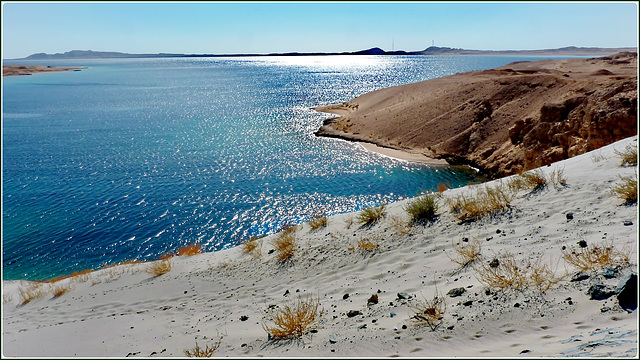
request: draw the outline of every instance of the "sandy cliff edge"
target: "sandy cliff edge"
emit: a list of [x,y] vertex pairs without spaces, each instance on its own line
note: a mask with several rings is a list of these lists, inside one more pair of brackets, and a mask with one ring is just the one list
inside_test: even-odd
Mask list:
[[494,177],[504,176],[548,164],[590,151],[637,133],[637,53],[620,53],[606,57],[585,59],[543,60],[532,62],[517,62],[489,70],[467,72],[411,84],[387,88],[368,93],[344,103],[314,108],[319,111],[340,115],[324,121],[316,135],[370,143],[380,146],[447,161],[452,164],[471,165]]

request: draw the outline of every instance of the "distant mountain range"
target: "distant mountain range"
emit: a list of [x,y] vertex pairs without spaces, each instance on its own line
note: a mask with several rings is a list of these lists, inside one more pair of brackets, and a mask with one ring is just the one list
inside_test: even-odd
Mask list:
[[370,49],[353,52],[327,53],[322,52],[304,53],[293,52],[285,53],[255,54],[179,54],[169,53],[147,54],[133,54],[118,52],[106,52],[86,50],[75,50],[63,53],[50,54],[40,53],[33,54],[25,58],[15,60],[65,59],[94,59],[117,58],[155,58],[178,57],[227,57],[250,56],[309,56],[332,55],[527,55],[590,56],[603,56],[621,52],[638,52],[636,47],[609,48],[587,47],[577,47],[573,46],[554,49],[530,50],[472,50],[456,48],[432,46],[420,51],[386,51],[376,47]]

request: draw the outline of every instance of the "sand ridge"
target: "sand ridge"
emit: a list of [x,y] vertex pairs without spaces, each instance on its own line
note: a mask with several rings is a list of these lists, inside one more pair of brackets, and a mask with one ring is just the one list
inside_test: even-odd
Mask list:
[[[356,214],[329,216],[327,226],[313,231],[307,223],[297,231],[298,247],[290,262],[280,263],[269,253],[274,235],[262,239],[262,257],[254,258],[237,247],[219,252],[172,258],[173,270],[156,278],[143,271],[147,264],[126,265],[93,273],[83,282],[72,282],[73,290],[58,297],[46,296],[20,306],[18,290],[26,281],[3,281],[3,356],[53,356],[166,357],[184,356],[183,350],[214,343],[221,336],[221,345],[215,356],[322,357],[448,357],[589,356],[638,357],[638,311],[627,312],[618,306],[615,296],[604,300],[590,300],[586,292],[595,283],[616,287],[624,275],[637,273],[638,205],[625,205],[609,191],[622,175],[637,174],[637,167],[621,167],[616,152],[638,143],[636,136],[540,169],[546,174],[562,168],[567,178],[566,186],[549,186],[537,192],[521,191],[505,213],[475,221],[459,222],[442,202],[437,221],[429,224],[407,227],[406,200],[388,205],[388,215],[370,228],[351,223]],[[556,273],[567,272],[569,276],[545,292],[530,288],[520,291],[491,289],[479,281],[472,266],[462,267],[451,260],[453,246],[467,238],[481,241],[483,262],[508,251],[520,260],[542,258],[558,265]],[[282,305],[301,295],[316,297],[324,311],[316,331],[292,341],[270,341],[262,325],[270,324],[269,309]],[[589,273],[589,279],[570,282],[577,270],[561,261],[561,246],[575,246],[580,239],[597,245],[612,241],[618,247],[628,249],[631,265],[621,267],[614,278],[604,278],[602,270]],[[437,292],[445,296],[446,308],[442,324],[434,330],[412,323],[413,305]],[[379,245],[371,252],[357,250],[356,242],[365,238]],[[473,190],[467,187],[442,192],[444,198]],[[453,288],[465,288],[460,297],[445,295]],[[374,293],[380,302],[367,304]],[[350,317],[348,311],[357,309],[361,314]]]
[[36,65],[3,65],[3,76],[7,76],[30,75],[40,73],[56,72],[67,71],[81,71],[81,69],[85,69],[85,67],[60,67],[56,66]]

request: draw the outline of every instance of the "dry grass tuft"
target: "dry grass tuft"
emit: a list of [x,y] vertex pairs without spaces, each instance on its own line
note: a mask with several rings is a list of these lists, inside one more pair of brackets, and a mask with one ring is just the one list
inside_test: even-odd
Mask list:
[[411,232],[411,224],[407,222],[402,220],[400,217],[394,215],[390,217],[390,222],[396,234],[405,235]]
[[222,337],[218,337],[216,342],[210,346],[207,344],[205,348],[200,348],[197,342],[195,343],[195,347],[191,349],[185,349],[184,352],[185,356],[189,357],[204,358],[211,358],[221,345]]
[[445,200],[451,208],[455,216],[460,220],[464,221],[471,220],[475,220],[488,215],[492,215],[504,210],[509,206],[514,196],[507,186],[503,182],[499,181],[492,187],[486,185],[470,188],[473,193],[470,195],[461,194]]
[[565,275],[560,276],[556,276],[557,265],[553,266],[542,262],[542,257],[538,258],[534,263],[527,261],[517,262],[511,254],[507,253],[501,257],[493,260],[490,263],[484,262],[475,267],[477,278],[486,285],[492,288],[521,290],[531,286],[535,287],[541,291],[545,291],[563,279]]
[[636,166],[638,162],[637,146],[632,145],[628,145],[623,151],[614,150],[615,154],[621,158],[621,162],[620,166]]
[[554,168],[549,175],[549,182],[555,187],[559,186],[563,186],[567,184],[567,180],[565,175],[564,172],[564,168],[560,169],[561,168]]
[[630,257],[627,251],[622,251],[615,249],[612,241],[611,243],[600,245],[590,245],[574,249],[565,248],[561,250],[564,260],[579,269],[584,271],[602,269],[611,265],[621,264],[625,265],[630,263]]
[[346,218],[344,221],[347,229],[351,229],[350,228],[353,224],[354,220],[353,217],[348,217],[350,218]]
[[378,246],[377,241],[375,241],[365,238],[363,238],[359,240],[357,244],[357,248],[362,251],[369,252],[374,250],[378,248]]
[[296,338],[304,335],[311,330],[316,328],[320,318],[325,311],[319,308],[319,300],[311,297],[298,297],[297,299],[278,308],[272,309],[269,314],[275,324],[271,326],[263,324],[263,329],[269,334],[270,338],[275,340]]
[[597,150],[599,151],[593,151],[590,156],[592,161],[594,162],[598,162],[608,159],[603,155],[601,150]]
[[316,230],[322,227],[326,227],[328,223],[327,217],[324,215],[317,215],[312,218],[308,223],[312,230]]
[[203,250],[200,244],[196,243],[192,244],[181,247],[177,250],[177,256],[191,256],[199,254],[203,252]]
[[256,258],[260,258],[262,255],[262,246],[263,242],[262,237],[250,237],[250,238],[241,243],[241,248],[243,253],[252,255],[252,257]]
[[637,177],[637,173],[632,176],[620,176],[621,183],[616,185],[611,188],[611,193],[621,199],[625,201],[625,204],[632,204],[637,203],[637,184],[638,180]]
[[41,298],[45,296],[46,292],[42,283],[36,282],[32,282],[34,283],[30,283],[25,287],[19,288],[20,304],[25,305],[30,302],[37,299]]
[[454,262],[463,267],[468,265],[477,259],[480,254],[481,249],[482,245],[480,241],[474,238],[469,240],[466,242],[463,241],[453,245],[453,249],[455,253],[451,257],[447,252],[447,256]]
[[296,236],[297,226],[287,226],[280,232],[277,235],[271,242],[274,247],[276,251],[276,258],[280,261],[285,261],[291,258],[294,254],[296,250],[297,246]]
[[498,265],[495,260],[489,263],[485,261],[479,262],[475,269],[478,280],[492,288],[507,289],[505,288],[516,289],[525,289],[528,285],[527,271],[526,266],[519,265],[512,255],[508,253],[498,259]]
[[59,297],[63,295],[72,290],[72,288],[70,284],[58,284],[53,287],[52,292],[54,297]]
[[536,169],[531,171],[525,172],[519,175],[515,176],[508,181],[507,186],[512,193],[516,193],[521,190],[531,190],[533,191],[540,190],[546,187],[548,183],[547,179],[541,169]]
[[558,264],[557,262],[554,266],[542,262],[542,256],[538,260],[529,267],[529,274],[530,284],[534,286],[541,291],[545,291],[563,279],[567,275],[556,276]]
[[429,326],[432,331],[435,331],[438,326],[442,323],[443,316],[446,310],[446,305],[444,297],[440,296],[436,290],[434,297],[430,300],[425,299],[415,304],[410,306],[413,311],[414,309],[414,314],[411,318],[417,326],[425,325]]
[[411,201],[406,205],[405,210],[409,215],[412,221],[417,223],[422,222],[426,222],[433,221],[436,217],[438,207],[435,195],[429,194],[424,194]]
[[155,277],[157,277],[169,272],[172,268],[172,265],[170,260],[159,260],[149,264],[147,268],[146,267],[146,272],[150,274]]
[[437,184],[438,192],[441,193],[445,192],[446,190],[451,189],[451,185],[449,181],[448,180],[446,184],[444,184],[440,182]]
[[362,210],[358,213],[356,217],[356,221],[364,226],[367,226],[375,224],[378,221],[386,214],[386,203],[382,203],[381,205],[374,207],[369,207]]

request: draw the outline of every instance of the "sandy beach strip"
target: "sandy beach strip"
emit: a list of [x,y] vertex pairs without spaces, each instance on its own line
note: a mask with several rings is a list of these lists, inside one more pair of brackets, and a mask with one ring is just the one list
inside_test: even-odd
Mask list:
[[[274,243],[284,235],[276,234],[255,240],[255,250],[245,254],[243,245],[214,253],[172,257],[170,271],[156,277],[146,271],[152,263],[126,264],[59,281],[55,284],[3,281],[2,328],[2,352],[4,357],[183,357],[197,346],[215,348],[214,356],[237,357],[607,357],[638,358],[637,276],[638,264],[638,205],[626,204],[611,191],[626,177],[637,177],[637,166],[621,166],[620,153],[637,146],[637,135],[590,152],[540,168],[538,173],[557,180],[534,190],[518,190],[504,210],[473,220],[461,221],[448,204],[462,194],[472,197],[487,186],[494,189],[515,177],[439,192],[437,218],[429,223],[411,224],[405,209],[413,199],[388,204],[385,215],[369,226],[358,223],[358,212],[327,217],[327,224],[313,230],[309,222],[297,227],[292,257],[280,262]],[[301,336],[285,340],[269,337],[267,329],[275,325],[275,316],[297,299],[317,301],[317,317]],[[510,259],[532,279],[539,275],[551,281],[547,290],[526,281],[525,286],[500,288],[482,279],[488,269],[506,269]],[[612,264],[583,271],[568,261],[563,254],[580,253],[582,249],[613,252]],[[615,287],[635,285],[635,309],[623,308]],[[454,261],[471,244],[480,252],[468,265]],[[420,324],[420,319],[437,311],[440,315],[430,324]],[[24,293],[38,294],[25,303]],[[535,277],[531,269],[540,270]]]
[[69,71],[80,71],[81,69],[85,69],[85,67],[60,67],[56,66],[36,65],[3,65],[3,76],[7,76],[30,75],[40,73],[54,72]]

